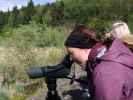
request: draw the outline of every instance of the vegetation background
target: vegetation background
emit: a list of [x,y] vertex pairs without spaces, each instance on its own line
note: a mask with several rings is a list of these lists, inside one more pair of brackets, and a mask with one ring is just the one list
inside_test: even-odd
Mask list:
[[30,67],[35,66],[44,66],[56,64],[61,60],[65,53],[65,50],[63,44],[66,38],[76,24],[84,24],[92,28],[95,28],[100,34],[110,27],[111,23],[117,20],[122,20],[128,23],[129,26],[132,32],[133,28],[133,0],[57,0],[52,3],[44,5],[39,5],[35,6],[32,0],[30,0],[27,6],[20,9],[16,7],[11,11],[4,12],[0,11],[0,88],[1,86],[0,93],[0,100],[29,100],[30,97],[35,96],[39,96],[43,90],[47,90],[43,80],[44,79],[30,80],[26,74],[25,70]]

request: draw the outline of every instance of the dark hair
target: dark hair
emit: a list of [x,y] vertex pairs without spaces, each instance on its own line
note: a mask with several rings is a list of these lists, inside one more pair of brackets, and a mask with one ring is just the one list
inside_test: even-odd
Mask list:
[[96,31],[92,29],[86,27],[86,26],[83,25],[79,25],[75,27],[73,31],[72,31],[68,37],[65,42],[65,46],[71,47],[82,48],[90,48],[95,45],[95,44],[97,41],[95,37]]
[[112,43],[114,39],[115,38],[109,37],[108,38],[104,38],[102,42],[105,46],[106,44],[107,49],[109,49],[112,44]]

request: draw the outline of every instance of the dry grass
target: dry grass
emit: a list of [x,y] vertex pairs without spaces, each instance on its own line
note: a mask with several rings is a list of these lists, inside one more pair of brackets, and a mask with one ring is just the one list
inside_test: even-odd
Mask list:
[[[18,51],[14,48],[10,48],[2,47],[0,49],[0,68],[1,74],[0,74],[2,78],[1,78],[0,82],[2,83],[4,81],[8,86],[9,91],[12,90],[11,92],[16,90],[14,90],[11,88],[9,88],[16,85],[14,84],[18,81],[23,84],[32,83],[33,80],[30,80],[27,75],[25,71],[30,67],[36,66],[37,67],[42,66],[53,65],[59,63],[62,58],[64,54],[64,50],[57,48],[53,47],[49,48],[30,48],[32,49],[27,51],[23,53],[22,53]],[[35,87],[38,88],[39,88],[39,86]],[[35,89],[33,92],[36,91]],[[6,78],[6,80],[3,79]]]

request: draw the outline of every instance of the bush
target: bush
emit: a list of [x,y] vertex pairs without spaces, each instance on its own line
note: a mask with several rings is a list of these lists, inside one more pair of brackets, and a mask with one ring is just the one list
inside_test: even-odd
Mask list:
[[7,90],[6,90],[2,88],[0,90],[0,100],[10,100]]
[[[13,32],[11,37],[9,38],[10,46],[15,46],[20,49],[23,50],[28,49],[32,47],[44,47],[48,46],[47,47],[51,46],[62,47],[63,45],[63,44],[65,37],[65,33],[63,31],[64,28],[62,28],[62,30],[57,29],[59,28],[54,28],[49,26],[49,28],[47,25],[37,24],[35,22],[31,22],[31,24],[27,25],[22,25],[18,28],[16,28]],[[8,45],[9,47],[9,43],[7,43]]]

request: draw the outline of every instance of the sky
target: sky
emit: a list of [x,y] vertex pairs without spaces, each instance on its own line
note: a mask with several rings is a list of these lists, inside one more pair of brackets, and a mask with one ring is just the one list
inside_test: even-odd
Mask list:
[[[13,7],[16,6],[19,8],[23,7],[21,6],[25,6],[28,4],[26,3],[30,1],[28,0],[0,0],[0,11],[5,11],[9,10],[7,9],[12,10]],[[48,3],[50,3],[55,1],[57,0],[33,0],[34,4],[36,5],[40,4],[41,5]]]

